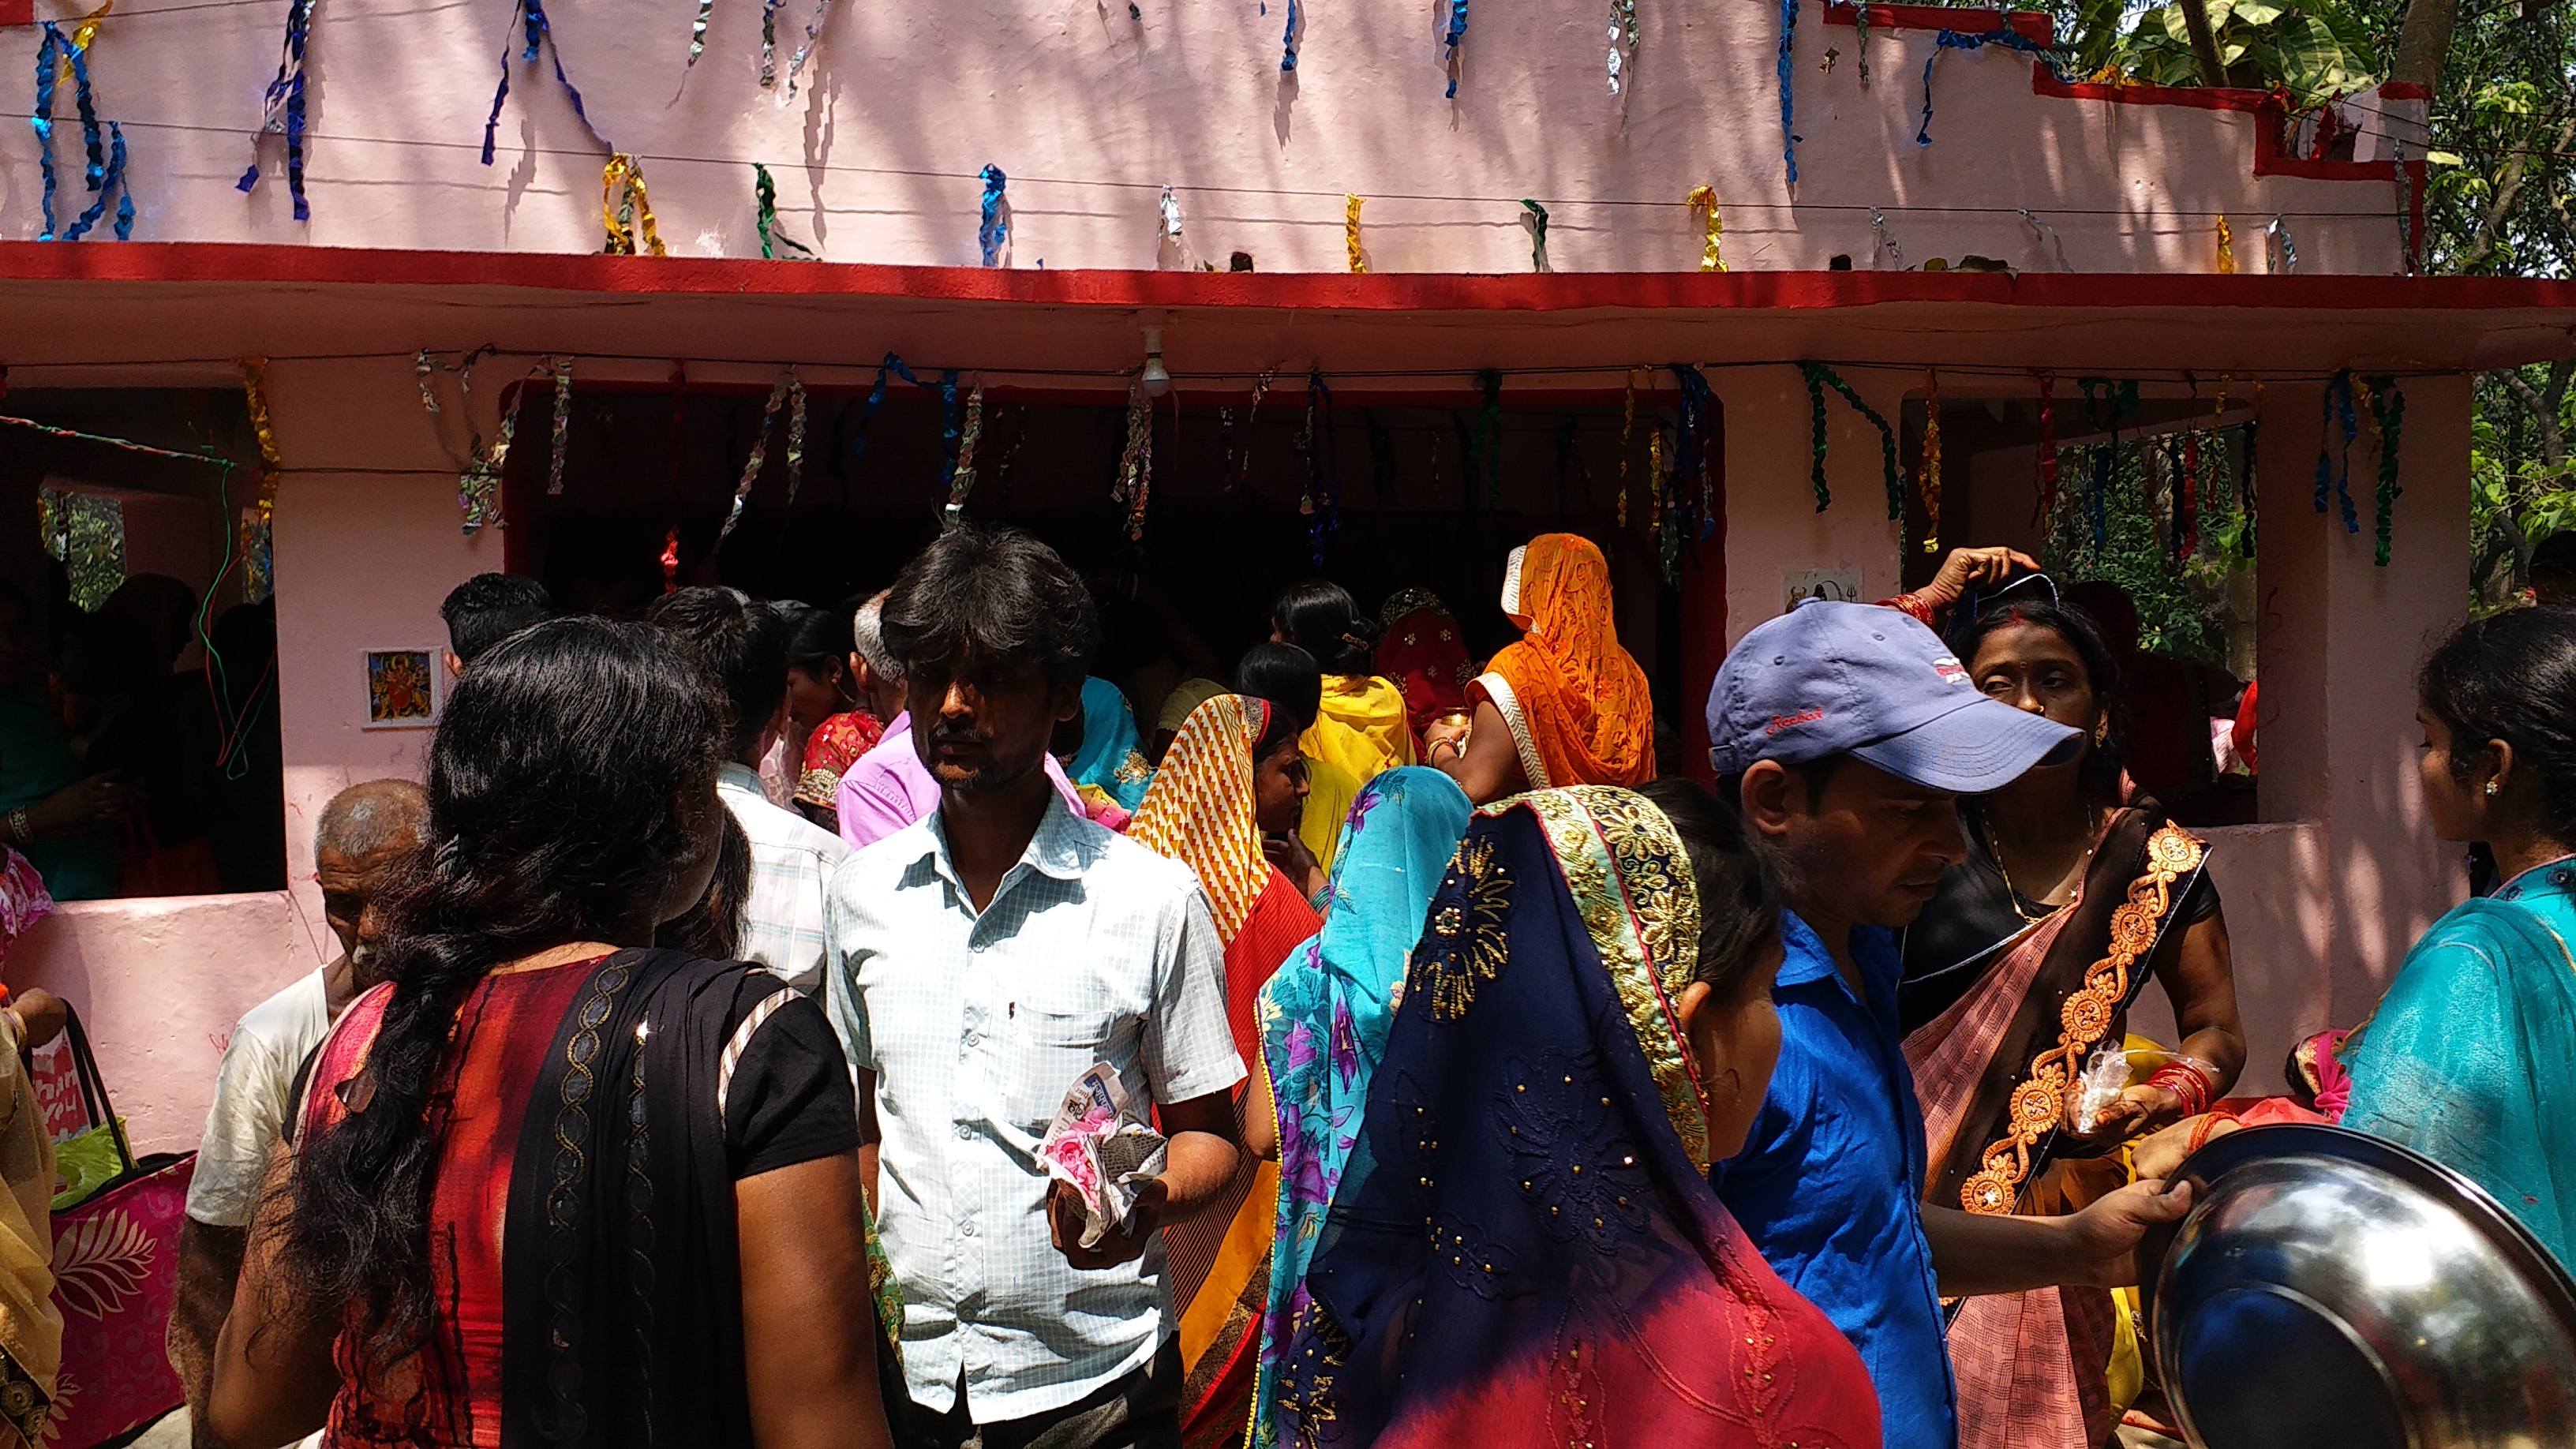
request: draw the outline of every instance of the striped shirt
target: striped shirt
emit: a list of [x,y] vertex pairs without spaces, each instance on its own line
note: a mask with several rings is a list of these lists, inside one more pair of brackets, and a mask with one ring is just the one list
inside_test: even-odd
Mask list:
[[972,1421],[994,1425],[1062,1408],[1144,1364],[1176,1329],[1159,1235],[1135,1263],[1078,1273],[1052,1245],[1045,1209],[1049,1183],[1035,1150],[1068,1087],[1096,1062],[1113,1065],[1138,1104],[1178,1102],[1229,1090],[1247,1075],[1227,1029],[1222,946],[1190,870],[1080,817],[1057,796],[983,912],[975,911],[949,858],[938,812],[854,855],[833,880],[827,1007],[857,1070],[874,1073],[880,1130],[879,1231],[906,1300],[903,1357],[913,1399],[941,1413],[953,1406],[962,1374]]
[[743,913],[738,959],[762,965],[797,989],[811,995],[820,990],[827,956],[826,900],[832,875],[851,851],[835,834],[768,800],[757,771],[730,761],[721,768],[718,794],[748,837],[752,862],[750,886]]

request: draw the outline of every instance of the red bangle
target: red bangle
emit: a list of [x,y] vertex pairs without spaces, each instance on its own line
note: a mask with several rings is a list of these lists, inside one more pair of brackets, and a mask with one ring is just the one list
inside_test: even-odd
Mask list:
[[2223,1121],[2234,1121],[2232,1114],[2220,1113],[2208,1113],[2201,1116],[2198,1124],[2190,1136],[2186,1155],[2194,1154],[2206,1145],[2216,1125]]
[[2213,1084],[2208,1076],[2195,1066],[2184,1062],[2174,1062],[2156,1071],[2149,1079],[2147,1085],[2172,1091],[2183,1099],[2186,1116],[2197,1116],[2207,1112],[2212,1099]]

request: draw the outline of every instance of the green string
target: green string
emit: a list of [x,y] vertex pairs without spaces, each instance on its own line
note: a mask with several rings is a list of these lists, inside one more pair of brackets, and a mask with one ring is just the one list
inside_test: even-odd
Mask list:
[[2394,502],[2403,490],[2398,485],[2400,440],[2405,401],[2402,393],[2396,391],[2394,377],[2382,376],[2368,379],[2371,395],[2370,405],[2381,439],[2376,501],[2374,562],[2377,567],[2386,567],[2391,558]]

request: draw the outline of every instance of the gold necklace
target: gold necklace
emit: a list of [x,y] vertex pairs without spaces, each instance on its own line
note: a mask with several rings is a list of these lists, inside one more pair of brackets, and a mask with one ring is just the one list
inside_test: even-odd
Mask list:
[[[2046,920],[2060,908],[2041,902],[2043,909],[2035,915],[2022,908],[2023,896],[2014,884],[2003,854],[1992,830],[1991,822],[1980,810],[1979,827],[1990,854],[2007,889],[2008,900],[2018,917],[2030,925]],[[2093,824],[2094,812],[2087,806],[2088,830]],[[2094,847],[2088,844],[2083,857],[2088,862]]]

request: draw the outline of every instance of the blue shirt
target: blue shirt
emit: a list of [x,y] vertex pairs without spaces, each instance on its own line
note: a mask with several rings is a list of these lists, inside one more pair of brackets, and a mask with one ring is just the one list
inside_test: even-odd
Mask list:
[[1868,1001],[1855,997],[1819,936],[1793,913],[1783,912],[1784,962],[1774,984],[1783,1044],[1764,1104],[1741,1153],[1711,1168],[1711,1179],[1723,1201],[1783,1280],[1823,1311],[1852,1342],[1871,1374],[1882,1407],[1885,1449],[1956,1449],[1954,1389],[1931,1254],[1921,1223],[1920,1196],[1928,1165],[1923,1119],[1902,1049],[1894,999],[1902,967],[1893,931],[1854,927],[1848,947],[1867,986]]

